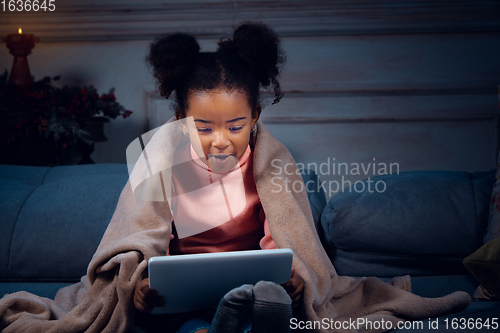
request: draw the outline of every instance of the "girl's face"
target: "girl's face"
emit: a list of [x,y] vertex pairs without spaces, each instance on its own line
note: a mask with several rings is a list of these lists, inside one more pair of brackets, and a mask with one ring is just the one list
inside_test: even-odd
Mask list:
[[[228,165],[234,165],[237,160],[242,157],[246,150],[249,143],[252,128],[258,120],[258,116],[252,119],[252,110],[248,102],[247,94],[233,89],[229,91],[224,90],[202,91],[191,92],[188,96],[186,117],[193,117],[196,128],[207,163],[212,170],[222,169],[226,169]],[[196,134],[190,132],[190,136]]]

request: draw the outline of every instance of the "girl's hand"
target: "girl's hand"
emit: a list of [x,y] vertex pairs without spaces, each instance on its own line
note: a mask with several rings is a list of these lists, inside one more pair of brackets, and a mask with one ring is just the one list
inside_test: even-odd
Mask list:
[[304,289],[304,282],[301,276],[297,273],[296,273],[294,268],[292,266],[291,278],[289,281],[284,284],[282,284],[283,287],[287,292],[292,300],[292,307],[296,307],[301,303]]
[[164,306],[164,302],[162,297],[158,295],[158,293],[154,290],[149,288],[149,278],[145,278],[137,283],[134,294],[134,305],[136,309],[142,312],[151,312],[154,307],[160,307]]

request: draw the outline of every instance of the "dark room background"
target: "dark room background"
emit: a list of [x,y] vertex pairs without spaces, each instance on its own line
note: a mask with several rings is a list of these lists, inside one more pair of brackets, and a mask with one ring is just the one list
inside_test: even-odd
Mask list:
[[[155,91],[155,84],[143,61],[149,43],[157,34],[175,31],[191,32],[198,37],[203,50],[213,50],[219,37],[230,37],[235,26],[247,19],[262,21],[274,28],[282,38],[288,61],[281,81],[285,96],[279,104],[272,105],[269,99],[260,118],[276,137],[286,145],[298,162],[335,165],[334,163],[397,164],[399,172],[410,170],[446,170],[477,171],[495,169],[498,155],[498,132],[500,69],[500,3],[496,1],[397,1],[393,0],[377,1],[363,0],[343,1],[270,0],[258,1],[207,1],[55,0],[55,11],[23,12],[0,10],[0,37],[17,32],[20,26],[26,34],[34,34],[39,40],[28,58],[34,80],[61,75],[61,80],[56,84],[94,85],[101,94],[114,87],[116,100],[134,113],[128,119],[118,118],[104,125],[107,142],[96,143],[92,158],[98,163],[126,163],[126,146],[142,133],[159,126],[172,115],[169,103]],[[1,71],[10,70],[13,59],[4,42],[0,52]],[[355,180],[371,176],[367,175],[346,174],[344,179]],[[321,179],[338,179],[339,175],[331,171]]]

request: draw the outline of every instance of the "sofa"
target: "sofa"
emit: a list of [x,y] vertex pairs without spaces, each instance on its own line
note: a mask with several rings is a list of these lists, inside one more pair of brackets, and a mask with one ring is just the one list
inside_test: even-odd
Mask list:
[[[482,238],[488,223],[488,211],[492,185],[495,181],[494,172],[416,171],[380,176],[364,181],[383,182],[385,191],[358,191],[362,186],[345,188],[327,203],[316,173],[305,169],[303,175],[317,231],[325,250],[339,274],[353,276],[376,276],[385,280],[398,275],[412,275],[412,292],[425,297],[438,297],[459,290],[465,291],[472,295],[479,283],[463,266],[462,260],[483,245]],[[0,295],[24,290],[52,299],[60,288],[78,281],[84,274],[115,209],[120,193],[128,178],[127,166],[123,164],[95,164],[73,166],[39,167],[0,165]],[[422,321],[422,326],[408,327],[403,331],[422,332],[451,329],[453,317],[456,329],[459,320],[473,319],[475,323],[500,317],[500,302],[482,302],[473,300],[472,304],[464,311],[446,316]],[[493,329],[470,324],[462,331],[480,331]]]

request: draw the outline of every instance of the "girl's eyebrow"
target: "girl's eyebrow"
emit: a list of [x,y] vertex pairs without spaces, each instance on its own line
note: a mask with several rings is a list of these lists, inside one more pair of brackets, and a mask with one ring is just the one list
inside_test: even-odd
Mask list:
[[[245,117],[238,117],[240,118],[235,118],[228,121],[226,122],[229,123],[230,123],[245,119],[247,118]],[[195,122],[208,123],[212,123],[212,122],[207,120],[201,119],[200,120],[199,118],[194,120]]]
[[231,120],[227,121],[227,123],[237,122],[235,121],[246,119],[246,117],[238,117],[240,118],[235,118]]

